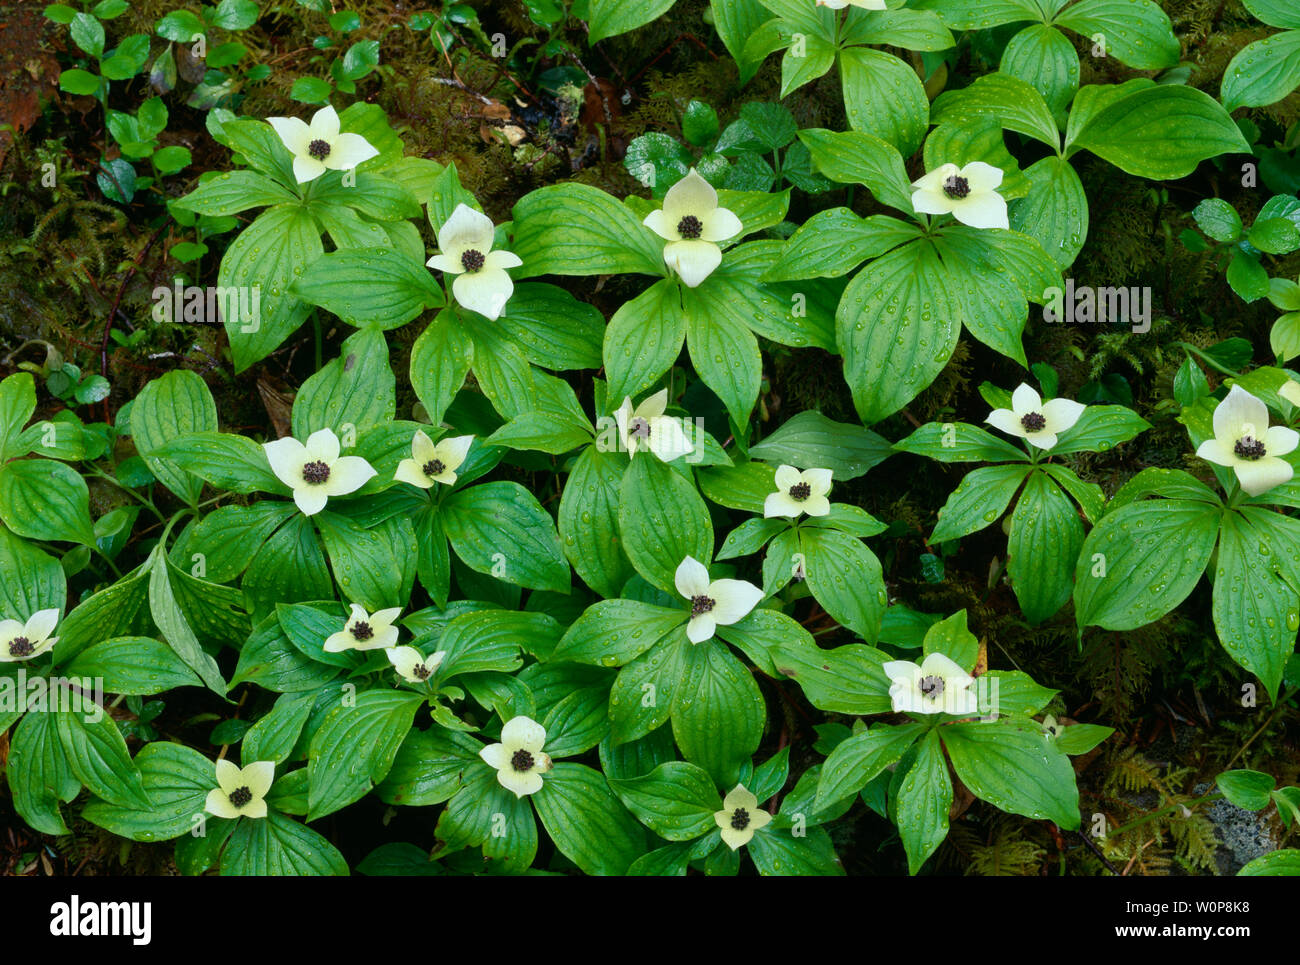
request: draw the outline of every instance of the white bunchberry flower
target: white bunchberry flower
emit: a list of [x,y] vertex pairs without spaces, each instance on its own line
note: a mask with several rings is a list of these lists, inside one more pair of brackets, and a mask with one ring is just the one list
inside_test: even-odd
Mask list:
[[209,791],[205,804],[206,811],[215,816],[229,819],[246,818],[265,818],[268,812],[265,797],[274,782],[275,763],[271,761],[259,761],[241,768],[228,760],[223,759],[216,762],[215,771],[218,787]]
[[1198,457],[1221,466],[1232,468],[1242,489],[1251,496],[1257,496],[1290,480],[1293,474],[1292,465],[1280,457],[1293,452],[1300,443],[1300,434],[1285,426],[1269,427],[1269,411],[1264,403],[1235,384],[1226,397],[1216,406],[1213,416],[1214,438],[1204,441],[1197,450]]
[[1053,715],[1046,715],[1041,725],[1045,738],[1052,739],[1059,737],[1065,728],[1063,724],[1059,723]]
[[889,693],[894,711],[927,714],[944,713],[966,715],[978,713],[977,695],[970,689],[975,680],[948,656],[933,651],[924,658],[920,665],[909,661],[890,661],[883,664],[882,669],[891,682]]
[[340,133],[340,118],[332,106],[326,106],[316,112],[309,124],[298,118],[272,117],[267,119],[293,157],[293,172],[298,183],[308,182],[331,170],[349,170],[380,153],[363,136],[352,133]]
[[717,625],[732,625],[747,616],[763,598],[763,590],[748,582],[732,579],[710,581],[707,567],[688,555],[679,565],[675,572],[675,584],[677,591],[691,603],[690,617],[687,627],[687,637],[693,643],[700,643],[713,637]]
[[973,161],[962,167],[950,163],[944,164],[913,183],[912,202],[916,213],[933,214],[952,214],[957,221],[975,228],[1009,228],[1006,200],[996,190],[1002,182],[1003,171],[984,162]]
[[994,409],[985,421],[1003,432],[1026,439],[1032,446],[1048,451],[1057,444],[1058,436],[1075,425],[1086,407],[1082,404],[1063,398],[1052,399],[1044,403],[1037,391],[1027,384],[1023,383],[1012,392],[1012,409]]
[[501,742],[486,746],[478,752],[481,759],[496,770],[498,782],[518,798],[533,794],[540,790],[543,784],[542,774],[552,769],[552,759],[541,751],[546,739],[546,731],[541,725],[525,716],[516,716],[504,725],[501,734]]
[[371,615],[359,604],[353,603],[343,630],[330,635],[323,644],[324,651],[333,653],[350,650],[365,651],[390,648],[395,645],[400,631],[394,624],[401,612],[401,607],[380,610]]
[[494,224],[485,215],[462,202],[437,232],[439,252],[428,260],[427,266],[454,276],[453,293],[459,305],[493,320],[501,316],[513,291],[513,282],[506,269],[522,266],[522,260],[510,251],[492,251],[495,235]]
[[664,389],[648,397],[638,406],[634,408],[630,397],[625,397],[621,407],[614,413],[622,447],[633,459],[638,449],[647,449],[663,462],[670,462],[680,456],[692,453],[694,446],[686,435],[678,418],[664,415],[668,399],[668,391]]
[[445,658],[446,651],[437,651],[426,658],[416,647],[406,646],[398,646],[386,650],[386,655],[401,678],[411,683],[420,684],[427,682]]
[[714,813],[715,821],[720,830],[722,840],[734,851],[746,844],[753,838],[755,832],[768,824],[773,819],[771,814],[759,808],[756,796],[739,783],[724,798],[722,810]]
[[832,485],[832,470],[816,468],[801,471],[790,465],[780,465],[775,474],[776,492],[767,495],[764,505],[764,518],[777,517],[797,518],[803,513],[813,516],[824,516],[830,513],[830,503],[827,497]]
[[1300,407],[1300,382],[1293,380],[1289,380],[1278,392],[1279,396],[1294,406]]
[[12,619],[0,620],[0,663],[20,662],[32,659],[50,650],[57,642],[58,638],[51,635],[56,628],[59,618],[59,611],[56,607],[35,612],[24,622]]
[[742,221],[731,211],[718,206],[717,191],[691,167],[688,174],[667,190],[662,208],[648,213],[643,223],[667,242],[664,249],[664,260],[688,287],[694,288],[703,282],[721,263],[721,250],[718,243],[731,239],[743,231]]
[[412,443],[412,458],[402,460],[396,470],[395,479],[425,489],[430,489],[437,483],[452,485],[458,480],[456,471],[463,463],[474,437],[470,435],[443,439],[435,444],[423,430],[416,430]]
[[291,437],[285,437],[262,445],[270,467],[279,480],[291,488],[295,503],[304,514],[310,516],[320,512],[326,505],[330,497],[347,495],[360,488],[377,473],[364,458],[351,456],[340,456],[340,441],[331,429],[325,428],[312,433],[305,444]]

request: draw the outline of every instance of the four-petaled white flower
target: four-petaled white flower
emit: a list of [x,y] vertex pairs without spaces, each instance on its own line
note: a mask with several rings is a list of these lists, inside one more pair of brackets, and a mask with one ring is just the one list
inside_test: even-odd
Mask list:
[[386,650],[386,655],[400,676],[409,683],[419,684],[427,682],[445,658],[446,651],[437,651],[426,657],[415,647],[407,646],[398,646]]
[[494,225],[489,217],[461,202],[437,232],[439,252],[428,260],[427,266],[455,276],[452,287],[455,298],[462,307],[496,320],[502,313],[513,292],[513,281],[505,269],[522,266],[522,260],[512,252],[492,250],[495,234]]
[[634,408],[630,397],[625,397],[621,407],[614,413],[622,447],[633,459],[638,449],[647,449],[663,462],[670,462],[680,456],[691,453],[694,447],[686,435],[678,418],[664,415],[667,406],[668,392],[664,389],[643,400],[641,404]]
[[50,650],[57,643],[58,637],[51,636],[58,623],[59,611],[56,607],[35,612],[24,622],[12,619],[0,620],[0,662],[6,663],[30,660]]
[[316,112],[309,124],[298,118],[272,117],[267,119],[293,157],[293,172],[298,183],[308,182],[331,170],[349,170],[380,153],[363,136],[352,133],[340,133],[340,118],[332,106],[326,106]]
[[344,629],[328,636],[323,645],[324,651],[333,653],[351,650],[365,651],[392,648],[398,639],[399,629],[393,624],[401,612],[401,607],[390,608],[377,611],[369,615],[363,607],[353,602],[350,615],[346,621]]
[[452,485],[458,480],[456,471],[463,463],[474,437],[470,435],[442,439],[436,445],[423,430],[417,430],[412,440],[412,458],[402,460],[396,470],[395,479],[425,489],[430,489],[437,483]]
[[1001,431],[1026,439],[1032,446],[1048,451],[1057,444],[1058,436],[1075,425],[1086,407],[1082,404],[1063,398],[1052,399],[1044,403],[1039,393],[1023,382],[1012,393],[1012,409],[994,409],[985,421]]
[[732,211],[718,206],[717,191],[691,167],[688,174],[667,190],[661,209],[650,212],[643,223],[667,242],[664,249],[665,263],[691,288],[697,287],[720,265],[722,254],[718,243],[731,239],[743,230],[742,222]]
[[949,657],[934,651],[924,658],[920,665],[909,661],[890,661],[883,664],[882,669],[891,682],[889,693],[894,711],[927,714],[945,713],[966,715],[978,713],[977,695],[970,689],[975,680]]
[[478,752],[481,759],[496,770],[498,782],[518,798],[533,794],[540,790],[543,784],[542,774],[552,769],[552,759],[541,751],[547,736],[542,726],[526,716],[515,716],[502,727],[501,742],[486,746]]
[[1059,723],[1053,715],[1046,715],[1042,721],[1041,725],[1045,738],[1052,739],[1059,737],[1065,728],[1063,724]]
[[1269,427],[1269,411],[1264,403],[1235,384],[1226,397],[1216,407],[1213,416],[1214,438],[1204,441],[1197,450],[1197,456],[1218,465],[1232,468],[1242,489],[1251,496],[1257,496],[1290,480],[1293,474],[1292,465],[1280,457],[1293,452],[1300,443],[1300,434],[1285,426]]
[[325,428],[311,434],[305,444],[291,437],[285,437],[262,445],[270,466],[279,480],[291,488],[295,503],[306,516],[314,515],[326,507],[329,497],[347,495],[361,488],[376,472],[364,458],[352,456],[340,456],[340,441],[331,429]]
[[764,505],[764,517],[787,517],[796,518],[805,512],[810,516],[824,516],[830,513],[830,503],[827,497],[832,485],[832,474],[830,469],[813,468],[801,471],[790,465],[780,465],[775,474],[776,492],[767,495]]
[[713,637],[717,625],[731,625],[746,617],[763,598],[763,590],[746,581],[730,579],[710,581],[707,567],[688,555],[679,565],[675,572],[675,584],[677,591],[691,603],[690,617],[687,627],[687,637],[693,643],[700,643]]
[[1294,406],[1300,407],[1300,382],[1293,380],[1289,380],[1278,392],[1279,396]]
[[215,769],[218,786],[208,793],[205,804],[206,811],[220,818],[235,819],[243,817],[252,818],[265,818],[268,812],[265,797],[274,782],[275,763],[271,761],[259,761],[241,768],[228,760],[223,759],[216,762]]
[[911,198],[915,212],[927,214],[950,214],[961,223],[980,229],[1009,227],[1006,201],[996,190],[1002,182],[1003,171],[984,162],[973,161],[962,167],[948,162],[914,182],[911,186],[916,189]]
[[756,796],[741,784],[737,784],[724,798],[722,810],[714,813],[715,821],[720,830],[722,840],[734,851],[746,844],[752,839],[755,832],[768,824],[773,819],[771,814],[759,808]]

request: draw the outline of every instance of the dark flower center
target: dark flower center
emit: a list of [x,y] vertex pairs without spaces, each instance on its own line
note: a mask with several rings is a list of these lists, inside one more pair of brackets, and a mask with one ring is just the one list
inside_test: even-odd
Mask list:
[[1040,431],[1045,428],[1046,420],[1042,414],[1035,412],[1031,412],[1024,415],[1021,420],[1021,424],[1027,431],[1034,432]]
[[8,645],[9,654],[14,657],[25,657],[30,655],[35,649],[34,645],[28,638],[19,636],[10,641]]
[[374,632],[371,626],[366,622],[358,622],[352,628],[351,632],[355,640],[362,642],[370,639],[374,636]]
[[742,831],[748,827],[750,823],[750,816],[748,811],[744,808],[738,807],[734,811],[731,817],[730,822],[731,827],[738,831]]
[[308,147],[308,154],[315,159],[321,161],[328,157],[331,151],[331,146],[327,141],[320,139],[316,139],[311,141]]
[[428,477],[432,478],[443,473],[446,467],[442,461],[437,459],[433,459],[426,463],[422,468],[423,473]]
[[422,663],[418,663],[411,669],[414,676],[421,680],[428,680],[432,672],[428,666]]
[[698,595],[691,598],[691,616],[694,617],[710,612],[716,605],[716,601],[706,595]]
[[930,675],[922,679],[920,683],[920,691],[924,696],[932,698],[938,698],[943,694],[945,685],[943,679],[936,675]]
[[520,749],[513,754],[510,761],[512,769],[518,772],[526,772],[531,770],[535,766],[535,761],[533,756],[528,750]]
[[630,428],[630,433],[632,436],[644,439],[648,439],[651,434],[651,427],[649,421],[639,417],[632,420]]
[[317,460],[304,464],[302,471],[302,477],[307,483],[315,485],[324,483],[330,478],[330,468],[325,462]]
[[468,249],[462,255],[461,260],[463,268],[468,272],[476,272],[482,269],[485,263],[485,255],[476,249]]
[[966,198],[970,192],[970,186],[967,179],[958,175],[954,175],[946,179],[943,185],[943,190],[946,196],[954,200],[958,200]]
[[251,790],[246,786],[237,789],[229,794],[229,799],[232,805],[237,808],[242,808],[251,801],[253,796]]
[[683,239],[692,240],[699,239],[702,233],[703,225],[699,218],[693,215],[687,215],[680,220],[676,229]]
[[1234,453],[1241,458],[1253,461],[1263,458],[1266,454],[1266,448],[1262,442],[1248,435],[1238,440],[1234,446]]
[[805,482],[801,482],[789,488],[789,497],[796,501],[805,501],[809,496],[811,491],[810,484]]

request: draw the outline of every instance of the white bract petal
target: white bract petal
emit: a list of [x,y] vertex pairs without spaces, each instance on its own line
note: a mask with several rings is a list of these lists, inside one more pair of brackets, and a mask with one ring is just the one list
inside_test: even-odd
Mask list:
[[268,463],[276,477],[291,489],[295,503],[305,515],[314,515],[324,509],[330,497],[348,495],[361,487],[377,473],[364,458],[340,455],[340,442],[332,430],[327,428],[313,432],[305,444],[289,437],[262,444]]
[[737,784],[724,798],[722,809],[714,814],[715,822],[719,828],[722,839],[733,851],[747,843],[753,838],[754,833],[767,825],[772,820],[772,815],[758,808],[757,798],[742,785]]
[[1232,468],[1243,491],[1252,496],[1257,496],[1289,481],[1295,473],[1290,463],[1280,457],[1291,454],[1300,442],[1300,434],[1285,426],[1269,426],[1269,412],[1264,403],[1235,384],[1215,409],[1213,417],[1214,437],[1203,442],[1196,452],[1199,457],[1221,466]]
[[1004,177],[1001,170],[984,162],[973,161],[962,167],[949,163],[943,164],[913,183],[912,203],[916,213],[933,214],[950,214],[961,223],[977,228],[1009,228],[1006,200],[997,191]]
[[894,711],[927,714],[943,713],[957,715],[970,715],[978,712],[977,695],[970,689],[975,680],[948,656],[933,651],[924,658],[920,665],[909,661],[888,661],[881,666],[891,683],[889,693]]
[[806,512],[811,516],[826,516],[830,510],[830,503],[826,497],[831,487],[832,475],[830,469],[810,469],[801,472],[793,466],[780,465],[775,474],[776,491],[765,498],[764,517],[785,517],[796,518]]
[[1084,405],[1068,399],[1058,398],[1043,402],[1039,393],[1027,384],[1022,383],[1012,393],[1012,409],[994,409],[984,421],[1002,431],[1025,439],[1037,448],[1049,450],[1057,444],[1059,434],[1073,427],[1078,421],[1085,409]]
[[647,449],[663,462],[668,462],[694,451],[694,445],[686,434],[680,419],[664,414],[667,406],[668,394],[666,389],[655,393],[634,408],[630,398],[626,397],[615,415],[621,447],[633,458],[639,450]]
[[267,119],[292,156],[295,179],[300,183],[313,180],[328,170],[349,170],[380,153],[363,136],[351,133],[340,133],[340,118],[334,109],[328,105],[316,112],[309,125],[298,118],[273,117]]
[[215,763],[215,777],[218,785],[206,794],[205,809],[215,816],[228,819],[249,818],[265,818],[267,814],[266,796],[274,781],[275,765],[274,761],[259,761],[248,765],[242,769],[229,760],[222,759]]
[[710,581],[706,566],[688,555],[679,565],[675,573],[674,584],[679,593],[691,603],[690,616],[687,626],[687,637],[693,643],[700,643],[713,637],[717,625],[731,625],[744,618],[765,596],[761,589],[745,581],[730,579]]
[[502,729],[501,742],[483,747],[479,757],[497,772],[497,782],[520,798],[537,792],[543,785],[542,774],[551,770],[553,765],[550,757],[541,751],[547,734],[542,726],[526,716],[517,716],[506,722]]
[[697,287],[720,265],[722,256],[718,243],[730,240],[743,232],[743,224],[733,211],[718,207],[718,196],[713,187],[692,168],[688,174],[671,187],[665,195],[662,209],[651,212],[642,222],[668,243],[664,247],[664,261],[688,287]]
[[1300,407],[1300,382],[1293,380],[1289,380],[1278,392],[1279,396],[1294,406]]

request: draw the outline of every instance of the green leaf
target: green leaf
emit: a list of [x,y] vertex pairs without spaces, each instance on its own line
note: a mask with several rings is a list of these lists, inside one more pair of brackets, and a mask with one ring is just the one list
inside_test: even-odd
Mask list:
[[799,683],[809,701],[818,708],[829,712],[862,715],[885,713],[893,709],[888,695],[889,681],[881,668],[889,658],[883,652],[861,644],[852,644],[829,650],[820,649],[808,638],[793,638],[771,649],[774,665],[779,673]]
[[340,355],[309,378],[297,392],[292,411],[292,432],[295,437],[305,439],[317,430],[328,428],[344,439],[355,431],[392,421],[396,411],[394,374],[389,366],[387,345],[383,333],[374,329],[362,329],[345,340],[340,347]]
[[922,455],[947,463],[986,461],[1025,461],[1027,457],[1024,451],[978,427],[959,422],[927,423],[893,446],[897,450]]
[[846,208],[834,208],[815,214],[802,224],[791,238],[781,256],[763,276],[767,281],[794,281],[817,277],[838,277],[851,271],[864,261],[878,256],[918,236],[916,226],[886,215],[875,215],[863,218]]
[[270,207],[239,234],[226,251],[219,270],[218,287],[237,288],[259,293],[252,312],[242,310],[248,303],[241,297],[241,311],[229,314],[224,320],[237,373],[269,354],[296,330],[309,313],[310,307],[290,292],[291,285],[324,251],[313,220],[304,208],[292,205]]
[[139,453],[154,476],[188,504],[197,502],[203,482],[172,462],[155,456],[156,451],[169,441],[198,432],[216,432],[218,428],[216,405],[206,384],[197,374],[186,370],[176,370],[146,384],[134,401],[131,413],[131,434]]
[[1059,751],[1036,724],[1004,720],[994,723],[962,722],[940,729],[944,745],[957,775],[972,793],[1003,810],[1035,819],[1052,821],[1064,830],[1077,830],[1081,822],[1074,770],[1067,756]]
[[42,609],[56,609],[62,612],[66,602],[66,578],[58,560],[13,534],[0,526],[0,613],[5,618],[25,620]]
[[1240,237],[1243,228],[1241,219],[1234,207],[1224,200],[1217,198],[1209,198],[1201,201],[1192,212],[1192,216],[1203,232],[1215,241],[1227,243],[1236,241]]
[[1079,56],[1073,45],[1061,32],[1046,24],[1035,24],[1023,29],[1010,40],[1003,52],[999,67],[1001,73],[1023,80],[1040,92],[1054,115],[1062,116],[1078,88],[1080,77],[1080,65]]
[[557,849],[588,875],[622,875],[636,858],[645,851],[645,835],[640,826],[614,795],[599,772],[575,763],[559,762],[545,778],[542,789],[533,798],[537,813]]
[[682,305],[679,286],[674,280],[666,279],[653,285],[637,297],[624,303],[612,317],[606,330],[602,353],[608,382],[607,397],[612,402],[637,395],[655,383],[673,364],[679,356],[686,333],[687,321]]
[[202,182],[196,189],[174,202],[178,206],[200,215],[217,216],[233,215],[255,207],[275,205],[295,201],[294,195],[278,183],[253,171],[231,171]]
[[178,837],[196,827],[196,817],[204,819],[206,798],[209,791],[217,787],[214,764],[195,751],[174,743],[158,741],[144,745],[134,761],[141,774],[143,788],[152,807],[140,809],[128,808],[102,801],[90,801],[81,814],[87,820],[121,837],[136,841],[159,841]]
[[1008,542],[1007,567],[1012,586],[1026,620],[1033,625],[1054,616],[1071,596],[1075,566],[1084,537],[1083,526],[1074,505],[1058,486],[1042,472],[1034,472],[1030,476],[1012,514]]
[[[28,713],[17,724],[11,737],[6,770],[14,810],[32,828],[44,834],[65,835],[69,833],[60,812],[59,802],[72,802],[82,786],[71,770],[63,744],[57,733],[57,715],[48,713]],[[95,807],[93,801],[85,810]]]
[[412,345],[409,375],[411,384],[432,424],[437,425],[441,423],[448,407],[464,383],[474,357],[474,342],[460,326],[454,313],[444,310],[425,329]]
[[1249,44],[1237,52],[1224,71],[1220,95],[1226,110],[1233,111],[1240,107],[1261,107],[1284,100],[1300,83],[1300,32],[1289,30]]
[[203,432],[187,435],[164,444],[153,452],[154,456],[178,464],[183,464],[187,470],[218,488],[239,493],[267,492],[288,495],[288,489],[272,472],[262,447],[249,438],[231,433]]
[[716,826],[713,815],[721,809],[722,802],[712,780],[706,771],[691,763],[672,761],[660,765],[650,773],[636,778],[609,781],[614,792],[640,821],[661,837],[671,841],[690,841],[712,831]]
[[1180,178],[1190,174],[1202,160],[1228,153],[1249,153],[1249,146],[1226,111],[1206,94],[1194,88],[1172,85],[1139,88],[1110,103],[1085,121],[1070,140],[1067,156],[1080,149],[1087,149],[1132,175],[1161,180]]
[[1074,599],[1078,627],[1097,625],[1112,630],[1131,630],[1163,617],[1187,597],[1205,569],[1218,536],[1219,514],[1212,506],[1183,499],[1162,499],[1135,503],[1110,511],[1085,538],[1076,569]]
[[36,404],[34,377],[29,372],[18,372],[0,381],[0,461],[19,454],[16,445],[24,427],[33,414]]
[[148,593],[150,613],[163,638],[181,660],[214,692],[225,695],[226,687],[215,659],[204,650],[187,614],[183,611],[173,585],[173,579],[184,580],[184,574],[172,572],[174,568],[159,545],[153,552],[147,565],[149,572],[149,586]]
[[623,479],[619,509],[619,523],[624,549],[637,572],[650,583],[677,598],[674,577],[677,568],[688,555],[707,566],[711,558],[714,539],[712,524],[705,503],[689,480],[647,453],[632,461]]
[[76,542],[94,548],[96,540],[89,510],[89,491],[85,482],[77,472],[60,462],[36,458],[9,462],[0,473],[0,519],[13,532],[28,539]]
[[1036,162],[1024,170],[1030,184],[1028,192],[1010,211],[1009,222],[1012,229],[1033,237],[1062,270],[1071,265],[1081,251],[1088,234],[1089,212],[1087,197],[1079,177],[1069,163],[1052,155]]
[[[935,123],[993,116],[1005,128],[1038,140],[1055,150],[1060,147],[1060,135],[1051,109],[1037,89],[1022,79],[1003,73],[983,75],[968,87],[943,93],[934,102],[931,120]],[[1039,20],[1036,13],[1031,19]]]
[[1079,452],[1104,452],[1121,443],[1126,442],[1150,428],[1150,424],[1126,407],[1114,405],[1088,405],[1074,426],[1062,433],[1057,445],[1052,448],[1052,454],[1057,455]]
[[840,49],[839,60],[842,90],[849,127],[854,131],[871,131],[894,146],[905,156],[909,156],[920,146],[929,122],[929,102],[923,85],[915,70],[899,58],[885,52],[861,47],[849,47]]
[[968,535],[988,526],[1001,517],[1030,470],[1029,465],[1019,464],[984,467],[968,472],[940,510],[937,524],[930,538],[930,543],[938,543]]
[[686,624],[687,609],[674,609],[628,599],[601,600],[590,607],[570,626],[552,654],[552,659],[605,666],[623,666]]
[[910,181],[903,166],[903,159],[896,146],[863,130],[837,133],[821,129],[799,131],[799,139],[809,150],[814,168],[831,180],[839,183],[864,185],[883,203],[905,212],[912,213]]
[[814,597],[835,620],[870,643],[875,641],[879,633],[881,620],[888,601],[880,561],[859,539],[833,530],[807,527],[800,533],[800,546],[804,554],[807,584]]
[[565,289],[547,284],[525,283],[516,286],[507,313],[490,324],[508,339],[517,343],[530,362],[548,369],[559,371],[600,367],[605,325],[603,317],[595,307],[579,301]]
[[1216,777],[1216,785],[1227,800],[1238,807],[1252,811],[1258,811],[1268,806],[1272,799],[1271,793],[1276,785],[1275,779],[1270,775],[1257,771],[1245,769],[1223,771]]
[[952,800],[952,786],[937,730],[931,730],[909,751],[910,761],[900,764],[894,780],[897,785],[896,793],[891,787],[891,809],[896,811],[896,823],[907,855],[909,873],[916,874],[948,834],[948,815]]
[[924,726],[916,723],[898,725],[876,724],[842,742],[831,752],[821,770],[816,793],[816,810],[821,811],[841,800],[856,795],[869,782],[899,760],[906,750],[924,730]]
[[377,796],[386,803],[395,805],[422,806],[440,804],[451,798],[462,785],[461,778],[468,765],[477,761],[481,745],[471,737],[452,731],[447,731],[435,726],[423,731],[416,729],[410,731],[398,752],[386,778],[376,789]]
[[223,853],[221,865],[221,876],[344,876],[348,874],[348,867],[344,858],[330,842],[319,834],[272,809],[266,819],[241,821],[236,827]]
[[579,576],[595,591],[607,599],[617,596],[634,571],[622,548],[618,514],[622,483],[627,465],[621,453],[605,452],[593,445],[583,450],[573,464],[562,492],[558,515],[558,529],[566,556]]
[[1080,0],[1057,15],[1054,22],[1091,38],[1102,34],[1106,54],[1131,67],[1148,71],[1177,66],[1181,50],[1168,15],[1152,0]]
[[889,253],[873,262],[872,271],[859,273],[847,286],[837,312],[837,339],[844,358],[845,375],[864,425],[874,423],[903,407],[936,377],[949,360],[960,333],[959,311],[947,293],[947,275],[932,244],[920,240]]
[[567,593],[570,586],[570,573],[553,521],[534,496],[516,482],[497,481],[455,492],[442,503],[441,521],[456,553],[471,569],[519,586]]
[[189,10],[175,10],[162,17],[155,26],[156,33],[169,40],[184,44],[190,43],[199,36],[206,34],[206,27],[201,18]]
[[687,760],[704,768],[719,786],[730,787],[738,781],[741,767],[755,752],[761,739],[766,713],[762,696],[750,671],[721,643],[710,640],[692,645],[687,653],[680,683],[674,695],[671,715],[674,738]]
[[337,513],[323,512],[314,517],[336,578],[348,600],[363,605],[368,611],[405,605],[409,600],[416,569],[416,549],[412,524],[406,517],[394,516],[367,530]]
[[829,468],[835,481],[843,481],[859,477],[891,455],[891,447],[886,439],[862,427],[833,421],[816,411],[805,411],[793,416],[766,438],[750,447],[751,458],[804,467]]
[[588,13],[589,34],[588,42],[593,44],[609,37],[624,33],[651,22],[671,8],[675,0],[640,0],[630,3],[625,0],[589,0]]
[[155,639],[135,636],[122,636],[98,643],[82,651],[60,671],[67,676],[99,678],[106,692],[130,695],[152,695],[183,686],[203,686],[203,682],[169,646]]
[[632,273],[663,275],[665,271],[661,242],[629,209],[607,193],[586,185],[564,184],[545,187],[525,195],[514,207],[514,251],[525,263],[515,271],[515,278],[525,278],[544,274],[585,275]]
[[1287,660],[1294,653],[1297,627],[1300,623],[1300,605],[1293,565],[1281,562],[1300,551],[1300,522],[1270,511],[1247,506],[1239,514],[1225,513],[1220,527],[1217,562],[1214,579],[1213,618],[1221,643],[1235,662],[1260,678],[1270,695],[1275,698]]
[[309,821],[331,813],[359,799],[386,776],[401,745],[410,729],[415,711],[422,704],[422,697],[408,693],[379,690],[359,694],[351,705],[344,703],[330,711],[312,739],[308,757],[309,789]]
[[112,718],[102,712],[95,718],[79,713],[62,711],[55,714],[60,742],[74,776],[101,800],[127,808],[149,808],[152,803],[144,788],[140,772],[131,758],[121,734]]

